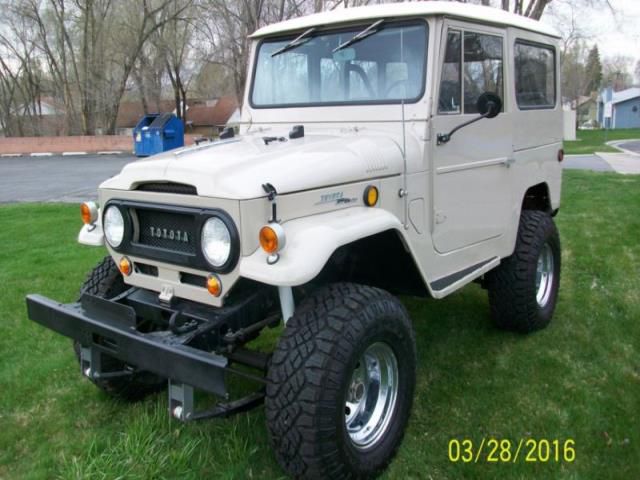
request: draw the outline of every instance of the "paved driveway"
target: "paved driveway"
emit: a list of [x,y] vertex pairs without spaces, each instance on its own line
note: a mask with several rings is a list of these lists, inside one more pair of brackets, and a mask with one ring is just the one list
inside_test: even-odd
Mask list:
[[634,141],[622,143],[618,143],[618,146],[624,149],[640,154],[640,140],[636,140],[638,141]]
[[81,156],[18,157],[0,158],[0,203],[15,202],[35,202],[42,201],[79,203],[86,200],[96,199],[97,186],[106,179],[118,173],[124,165],[137,158],[130,155],[82,155]]
[[567,155],[562,163],[564,169],[576,169],[598,171],[614,171],[612,167],[605,161],[597,155]]

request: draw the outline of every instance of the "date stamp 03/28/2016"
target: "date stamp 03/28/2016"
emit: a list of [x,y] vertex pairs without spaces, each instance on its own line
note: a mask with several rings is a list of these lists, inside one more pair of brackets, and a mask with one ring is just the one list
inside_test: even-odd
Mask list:
[[523,438],[516,440],[483,437],[478,443],[466,438],[458,439],[453,437],[448,444],[448,457],[450,462],[473,463],[485,462],[490,463],[515,463],[519,462],[532,463],[571,463],[575,461],[576,457],[575,441],[571,438],[562,440],[558,439],[547,439]]

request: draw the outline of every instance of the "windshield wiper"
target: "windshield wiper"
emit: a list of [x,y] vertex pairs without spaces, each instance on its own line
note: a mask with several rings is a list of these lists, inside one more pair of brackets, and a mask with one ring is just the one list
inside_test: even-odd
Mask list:
[[271,57],[274,57],[282,53],[286,52],[299,46],[305,43],[310,40],[309,35],[316,31],[316,26],[305,31],[300,35],[287,44],[282,47],[271,54]]
[[372,24],[354,36],[349,40],[341,44],[332,50],[333,54],[364,39],[378,32],[377,27],[381,25],[384,21],[384,19],[381,19]]

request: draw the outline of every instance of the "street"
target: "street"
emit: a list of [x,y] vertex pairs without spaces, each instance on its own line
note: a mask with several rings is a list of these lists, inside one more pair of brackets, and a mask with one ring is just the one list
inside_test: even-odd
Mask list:
[[102,181],[118,173],[124,165],[136,159],[133,155],[82,155],[81,156],[18,157],[0,158],[0,203],[17,202],[54,202],[77,203],[87,200],[96,199],[97,188]]

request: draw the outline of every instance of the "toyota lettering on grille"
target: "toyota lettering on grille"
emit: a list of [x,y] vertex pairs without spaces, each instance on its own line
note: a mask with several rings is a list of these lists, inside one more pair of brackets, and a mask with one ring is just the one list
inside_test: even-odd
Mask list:
[[163,228],[151,226],[150,225],[149,229],[151,237],[154,238],[167,240],[185,243],[189,243],[189,235],[186,231]]

